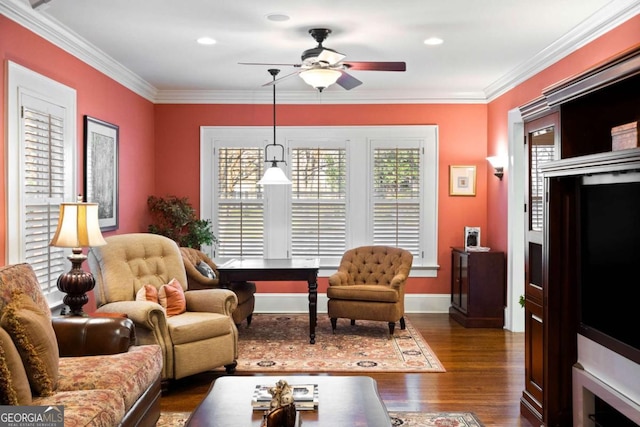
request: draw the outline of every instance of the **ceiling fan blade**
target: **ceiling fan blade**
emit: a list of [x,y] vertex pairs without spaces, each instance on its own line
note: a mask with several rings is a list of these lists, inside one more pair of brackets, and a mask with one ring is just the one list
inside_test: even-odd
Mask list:
[[350,70],[367,71],[406,71],[406,62],[368,62],[350,61],[342,63]]
[[271,66],[284,66],[301,67],[301,64],[281,63],[267,63],[247,62],[240,62],[237,64],[242,65],[250,65]]
[[298,70],[288,74],[264,84],[261,86],[271,86],[278,83],[283,80],[295,75],[297,75],[303,71],[305,70]]
[[362,82],[349,74],[343,71],[342,70],[342,75],[340,76],[336,82],[337,84],[347,90],[353,89],[354,88],[362,84]]
[[336,64],[347,56],[340,53],[330,49],[324,48],[320,53],[317,58],[317,62],[325,62],[330,65]]

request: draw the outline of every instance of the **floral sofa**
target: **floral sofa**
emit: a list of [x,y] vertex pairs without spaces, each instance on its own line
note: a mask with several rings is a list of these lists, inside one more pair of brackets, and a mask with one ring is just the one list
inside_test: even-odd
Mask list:
[[160,347],[156,345],[135,346],[135,329],[131,320],[123,317],[52,317],[33,270],[27,263],[0,267],[0,377],[0,405],[64,406],[64,426],[155,426],[160,413],[160,379],[163,361]]

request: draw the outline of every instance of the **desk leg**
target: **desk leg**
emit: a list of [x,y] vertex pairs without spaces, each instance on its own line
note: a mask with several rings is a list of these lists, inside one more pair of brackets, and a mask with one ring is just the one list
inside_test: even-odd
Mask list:
[[315,330],[317,323],[317,276],[308,281],[309,297],[309,320],[310,340],[310,344],[315,344]]

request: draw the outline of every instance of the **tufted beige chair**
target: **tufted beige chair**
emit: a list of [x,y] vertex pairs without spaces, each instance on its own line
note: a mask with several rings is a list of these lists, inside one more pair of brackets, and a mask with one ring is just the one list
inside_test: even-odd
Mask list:
[[[180,248],[186,271],[189,290],[221,288],[218,277],[217,267],[215,263],[208,255],[197,249],[185,247]],[[237,282],[230,283],[228,289],[232,290],[236,295],[238,300],[238,305],[232,316],[236,325],[240,325],[243,320],[247,318],[247,326],[250,325],[255,304],[255,299],[256,285],[252,282]],[[207,277],[198,269],[198,265],[201,261],[210,267],[215,276],[214,278]]]
[[384,246],[363,246],[346,251],[343,256],[337,272],[329,277],[329,287],[327,291],[328,301],[328,312],[334,333],[337,326],[337,318],[351,318],[351,324],[355,326],[355,320],[363,320],[384,321],[388,322],[390,336],[394,333],[395,322],[400,321],[401,329],[405,329],[404,312],[404,293],[405,283],[411,269],[413,256],[409,251],[399,248]]
[[[96,279],[95,295],[98,312],[113,312],[126,314],[135,323],[138,344],[158,344],[162,347],[164,362],[162,376],[165,390],[170,380],[179,378],[225,366],[227,373],[233,373],[237,364],[237,329],[232,319],[232,314],[237,305],[237,297],[232,291],[223,289],[187,290],[187,278],[180,250],[174,241],[164,236],[147,233],[134,233],[106,237],[107,245],[90,248],[88,256],[89,266]],[[159,303],[148,301],[136,301],[136,292],[147,283],[159,288],[173,279],[177,279],[183,288],[186,301],[186,312],[168,317],[164,308]]]

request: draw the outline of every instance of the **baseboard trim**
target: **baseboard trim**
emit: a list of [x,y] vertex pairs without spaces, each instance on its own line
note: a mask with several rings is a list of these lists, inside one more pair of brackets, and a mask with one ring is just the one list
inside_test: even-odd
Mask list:
[[[300,293],[256,293],[255,313],[306,313],[308,310],[308,295]],[[447,313],[450,305],[450,294],[405,294],[405,313]],[[326,293],[318,293],[317,308],[318,313],[327,313],[327,298]]]

